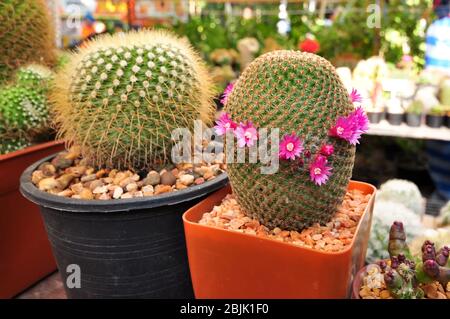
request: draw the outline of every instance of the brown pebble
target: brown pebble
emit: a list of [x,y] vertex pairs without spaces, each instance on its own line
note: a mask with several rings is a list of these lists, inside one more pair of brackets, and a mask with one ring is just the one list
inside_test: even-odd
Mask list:
[[88,175],[82,176],[80,180],[80,181],[84,183],[85,182],[94,181],[96,178],[96,174],[90,174]]
[[100,180],[95,180],[91,182],[90,181],[89,187],[91,191],[92,191],[98,187],[100,187],[104,185],[104,183]]
[[38,188],[42,191],[47,191],[58,188],[59,186],[59,184],[55,178],[51,177],[47,178],[45,178],[39,181]]
[[175,189],[181,190],[189,187],[180,182],[177,182],[175,186],[177,188]]
[[171,173],[173,172],[168,171],[166,172],[164,172],[161,176],[161,181],[160,181],[162,185],[168,185],[170,186],[175,185],[176,181],[176,177]]
[[203,184],[205,181],[205,179],[201,177],[196,179],[195,179],[194,183],[197,185]]
[[76,176],[72,174],[62,174],[57,180],[61,189],[63,189],[67,188],[70,183]]
[[45,178],[45,176],[41,170],[37,170],[32,173],[32,177],[31,179],[33,184],[37,185],[41,180]]
[[79,194],[79,195],[81,199],[90,200],[94,198],[94,196],[91,190],[87,188],[83,188],[83,189]]
[[171,186],[167,185],[164,185],[160,184],[155,187],[155,195],[156,195],[172,191],[172,190]]
[[131,182],[133,183],[130,183],[126,185],[126,189],[128,192],[132,192],[137,190],[138,188],[137,184],[135,182]]

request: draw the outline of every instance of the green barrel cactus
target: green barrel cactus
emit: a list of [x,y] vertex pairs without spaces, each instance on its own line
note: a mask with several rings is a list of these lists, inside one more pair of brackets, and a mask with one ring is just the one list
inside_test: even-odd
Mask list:
[[294,132],[302,139],[306,158],[316,156],[323,145],[332,144],[335,151],[329,159],[329,163],[332,167],[332,174],[327,183],[319,186],[311,182],[308,167],[300,164],[294,172],[290,161],[280,161],[279,170],[274,174],[262,174],[260,170],[262,163],[228,163],[228,173],[233,191],[239,203],[249,216],[256,218],[265,225],[271,227],[279,227],[289,230],[300,230],[315,223],[327,223],[343,200],[351,176],[354,160],[355,146],[342,139],[330,136],[329,132],[340,116],[347,116],[355,109],[346,90],[331,64],[323,58],[312,54],[295,51],[285,51],[279,50],[262,55],[249,65],[238,80],[228,98],[225,109],[236,122],[251,120],[257,128],[280,128],[280,137]]
[[214,114],[212,84],[205,65],[187,41],[163,31],[140,31],[101,37],[92,42],[71,57],[71,61],[57,74],[52,99],[56,115],[56,120],[60,125],[59,135],[70,144],[80,145],[83,157],[93,165],[120,168],[144,169],[169,161],[172,143],[171,134],[174,129],[185,128],[192,130],[196,119],[202,119],[207,125],[212,122]]
[[52,66],[56,62],[55,39],[54,30],[48,9],[44,0],[1,0],[0,5],[0,84],[11,80],[15,70],[20,66],[31,63],[37,63]]
[[0,133],[1,138],[0,143],[0,155],[5,154],[16,151],[22,149],[31,145],[31,144],[26,138],[18,137],[5,137]]
[[24,67],[19,68],[16,72],[15,77],[16,79],[15,84],[24,87],[28,87],[36,89],[44,92],[48,91],[49,84],[53,76],[53,72],[48,68],[44,66],[36,64],[31,64]]
[[16,131],[28,134],[41,131],[47,127],[49,123],[49,112],[46,92],[39,88],[37,89],[29,87],[15,86],[10,87],[6,87],[0,90],[0,128],[5,131]]

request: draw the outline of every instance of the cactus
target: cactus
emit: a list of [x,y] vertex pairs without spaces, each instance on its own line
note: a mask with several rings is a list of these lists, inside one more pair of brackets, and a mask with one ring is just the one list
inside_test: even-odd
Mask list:
[[84,158],[93,165],[120,168],[146,169],[156,164],[167,163],[170,157],[171,133],[175,128],[187,128],[192,130],[196,119],[200,119],[208,125],[212,122],[214,114],[212,84],[205,66],[186,40],[180,39],[170,33],[161,31],[140,31],[101,37],[91,42],[71,57],[71,61],[56,75],[54,93],[51,98],[56,112],[56,121],[62,126],[58,133],[68,144],[79,145]]
[[0,90],[0,128],[5,131],[12,132],[18,131],[19,132],[33,134],[32,132],[39,132],[48,127],[49,117],[48,103],[47,101],[46,92],[40,88],[35,88],[19,86],[12,86]]
[[391,179],[381,185],[379,193],[377,195],[377,201],[385,201],[396,202],[402,204],[409,209],[419,215],[423,214],[424,208],[424,202],[420,191],[416,185],[410,181],[398,179]]
[[433,242],[425,240],[422,246],[421,251],[422,255],[420,260],[413,261],[406,241],[406,234],[402,223],[397,221],[391,226],[389,240],[389,253],[391,261],[390,268],[385,273],[385,281],[388,288],[395,297],[400,298],[409,298],[418,297],[411,292],[420,290],[417,287],[419,283],[425,284],[434,281],[439,281],[445,288],[450,280],[450,268],[448,264],[450,250],[446,245],[437,251]]
[[5,154],[16,151],[31,145],[31,144],[27,139],[19,137],[15,137],[8,138],[10,137],[4,137],[0,132],[0,155]]
[[15,74],[16,80],[15,84],[24,87],[29,87],[43,92],[47,92],[50,80],[51,80],[53,75],[52,71],[48,68],[44,66],[36,64],[31,64],[24,67],[19,68]]
[[403,205],[399,203],[394,202],[378,201],[378,199],[375,203],[369,240],[366,258],[367,262],[373,262],[377,260],[383,259],[388,257],[388,243],[390,227],[394,221],[399,220],[404,221],[405,229],[408,238],[412,239],[423,234],[424,229],[419,216]]
[[397,256],[399,257],[391,257],[391,265],[390,269],[386,270],[384,274],[384,279],[387,288],[390,292],[393,297],[397,299],[420,299],[424,297],[424,291],[419,287],[417,282],[416,277],[415,263],[407,259],[402,255]]
[[302,139],[304,148],[309,151],[310,155],[319,154],[321,147],[326,144],[333,143],[335,152],[330,158],[333,173],[326,184],[319,186],[311,182],[310,173],[305,166],[298,166],[298,170],[293,175],[291,162],[281,160],[279,171],[274,174],[260,174],[261,163],[228,163],[228,171],[231,185],[239,203],[247,214],[269,227],[280,227],[287,230],[300,230],[315,223],[326,223],[336,211],[338,205],[342,203],[352,171],[354,161],[355,147],[343,140],[332,138],[329,134],[329,130],[340,116],[349,115],[354,109],[347,92],[331,64],[321,57],[307,53],[279,50],[262,55],[248,66],[236,83],[228,99],[225,109],[236,122],[251,120],[258,128],[280,128],[280,136],[294,132]]
[[2,0],[0,4],[0,84],[11,79],[15,70],[20,66],[31,63],[38,63],[53,66],[56,60],[54,32],[50,17],[44,0]]

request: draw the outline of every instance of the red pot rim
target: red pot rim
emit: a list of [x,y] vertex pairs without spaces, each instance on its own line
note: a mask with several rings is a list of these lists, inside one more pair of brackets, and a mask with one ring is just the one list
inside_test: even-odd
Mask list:
[[34,152],[42,150],[54,145],[59,145],[64,144],[64,141],[60,140],[55,140],[57,141],[51,141],[35,145],[34,145],[12,152],[2,155],[0,155],[0,162],[6,161],[15,158],[27,155]]

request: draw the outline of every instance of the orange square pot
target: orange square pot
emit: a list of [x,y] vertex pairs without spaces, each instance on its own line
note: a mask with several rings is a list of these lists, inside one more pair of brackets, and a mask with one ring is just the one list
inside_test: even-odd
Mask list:
[[323,252],[273,240],[255,236],[198,224],[203,214],[212,210],[215,205],[219,205],[224,197],[232,191],[228,186],[213,194],[186,212],[183,217],[190,269],[196,298],[235,298],[240,299],[271,298],[346,298],[350,296],[352,280],[357,271],[363,266],[367,247],[376,188],[366,183],[351,181],[347,190],[358,189],[371,197],[357,227],[356,233],[351,244],[345,250],[338,252]]
[[56,265],[40,214],[38,206],[25,199],[19,192],[19,182],[22,172],[29,166],[38,160],[51,154],[61,151],[64,147],[63,143],[54,141],[30,147],[4,155],[0,155],[0,202],[0,298],[11,298],[32,285],[50,273],[56,270]]

